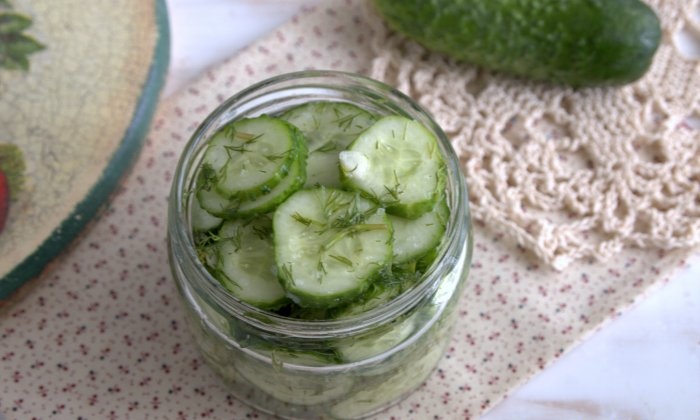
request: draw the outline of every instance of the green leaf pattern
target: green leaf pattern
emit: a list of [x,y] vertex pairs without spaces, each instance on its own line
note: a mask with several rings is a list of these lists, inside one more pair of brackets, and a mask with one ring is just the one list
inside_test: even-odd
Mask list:
[[[12,70],[20,70],[27,71],[29,68],[29,61],[28,56],[45,48],[44,46],[33,38],[23,33],[27,29],[33,24],[29,17],[10,11],[8,12],[0,12],[0,68]],[[0,7],[12,7],[7,0],[0,0]]]

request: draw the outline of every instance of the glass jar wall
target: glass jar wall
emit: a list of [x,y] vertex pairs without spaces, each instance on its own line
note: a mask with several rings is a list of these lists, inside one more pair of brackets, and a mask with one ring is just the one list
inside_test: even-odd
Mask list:
[[[285,418],[311,419],[316,418],[351,419],[362,418],[383,409],[412,392],[428,377],[443,355],[470,264],[472,244],[466,185],[456,156],[444,134],[427,113],[409,98],[385,85],[358,75],[325,71],[310,71],[284,75],[261,82],[230,98],[212,113],[195,132],[182,154],[174,179],[169,208],[168,232],[171,267],[194,339],[207,363],[227,384],[235,396],[249,405]],[[306,320],[288,317],[250,305],[236,298],[220,284],[199,259],[193,236],[191,213],[194,187],[207,142],[218,129],[230,122],[265,114],[274,116],[300,104],[317,101],[350,103],[377,115],[400,115],[418,121],[435,136],[447,168],[446,198],[450,213],[445,232],[432,262],[415,284],[387,303],[353,315],[339,318]]]

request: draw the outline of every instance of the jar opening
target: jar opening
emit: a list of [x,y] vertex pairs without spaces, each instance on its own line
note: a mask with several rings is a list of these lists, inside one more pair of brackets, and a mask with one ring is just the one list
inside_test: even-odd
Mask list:
[[[170,223],[169,234],[174,245],[179,250],[176,254],[192,266],[193,276],[187,280],[216,305],[255,328],[272,334],[291,335],[300,338],[316,338],[350,336],[368,327],[382,325],[409,311],[435,291],[445,273],[449,273],[459,262],[459,252],[470,239],[469,213],[466,187],[457,157],[446,136],[427,112],[402,93],[382,83],[354,74],[332,71],[307,71],[287,74],[263,81],[244,90],[223,102],[194,132],[184,150],[176,171],[169,214],[176,223]],[[380,115],[397,114],[417,120],[436,136],[447,167],[446,189],[450,215],[444,237],[439,246],[436,257],[419,281],[388,303],[359,314],[336,319],[305,320],[283,316],[251,305],[236,298],[213,277],[198,257],[190,218],[191,194],[206,142],[216,130],[230,121],[267,114],[273,115],[291,107],[310,101],[331,101],[352,103]]]

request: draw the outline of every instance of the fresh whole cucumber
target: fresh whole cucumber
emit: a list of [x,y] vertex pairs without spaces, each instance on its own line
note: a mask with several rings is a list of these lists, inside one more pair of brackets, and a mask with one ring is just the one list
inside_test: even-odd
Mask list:
[[391,27],[431,49],[457,59],[487,68],[533,79],[577,87],[626,84],[637,80],[648,70],[661,38],[660,22],[654,11],[641,0],[375,0],[376,9]]

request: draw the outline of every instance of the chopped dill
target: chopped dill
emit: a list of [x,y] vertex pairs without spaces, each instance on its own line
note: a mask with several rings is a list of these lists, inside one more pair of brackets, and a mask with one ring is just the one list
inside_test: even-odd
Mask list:
[[232,139],[236,136],[237,131],[233,123],[230,123],[220,129],[220,133],[227,138]]
[[247,133],[238,131],[234,134],[234,138],[239,139],[248,143],[250,143],[254,142],[260,138],[265,134],[263,133],[257,134]]
[[272,228],[271,226],[261,225],[255,225],[252,229],[255,234],[259,239],[264,240],[268,238],[269,238],[272,233]]
[[[333,219],[336,213],[346,206],[349,203],[343,199],[343,195],[337,191],[333,190],[328,194],[326,194],[326,199],[323,205],[323,209],[324,217],[329,220]],[[324,192],[327,190],[323,189],[320,191]]]
[[197,235],[196,242],[196,248],[204,248],[219,242],[222,238],[212,231],[208,231]]
[[313,222],[313,220],[302,215],[298,212],[294,212],[296,213],[292,214],[292,218],[299,223],[300,223],[306,226],[310,226]]
[[316,115],[315,114],[312,118],[314,126],[314,130],[316,130],[320,129],[321,125],[321,121],[318,119]]
[[250,151],[247,147],[247,143],[242,145],[227,145],[223,146],[227,153],[229,158],[231,158],[232,154],[241,153],[246,153]]
[[[397,173],[395,171],[393,172],[394,178],[394,184],[392,188],[384,184],[384,188],[387,194],[391,197],[394,202],[400,201],[400,195],[404,192]],[[386,201],[385,199],[381,201]]]
[[217,172],[210,164],[206,163],[202,165],[200,172],[198,176],[197,188],[209,191],[212,187],[217,181]]
[[346,257],[338,255],[329,254],[329,257],[351,268],[354,266],[352,261]]
[[235,251],[238,252],[242,246],[242,234],[241,230],[239,226],[237,226],[232,236],[229,238],[232,242],[234,246]]
[[328,141],[319,148],[314,151],[317,152],[322,152],[324,153],[336,151],[338,149],[336,144],[332,141]]
[[336,234],[332,236],[330,240],[322,246],[321,251],[325,251],[330,249],[337,243],[345,237],[354,235],[359,233],[371,231],[376,230],[381,230],[388,229],[388,225],[380,223],[378,224],[358,224],[346,227],[338,230]]
[[290,150],[285,150],[285,151],[275,154],[269,154],[263,155],[265,159],[266,159],[273,162],[284,158],[288,157],[292,151]]
[[358,113],[354,113],[356,114],[350,114],[339,118],[335,121],[339,128],[340,128],[345,131],[347,131],[352,125],[355,118],[361,114]]

